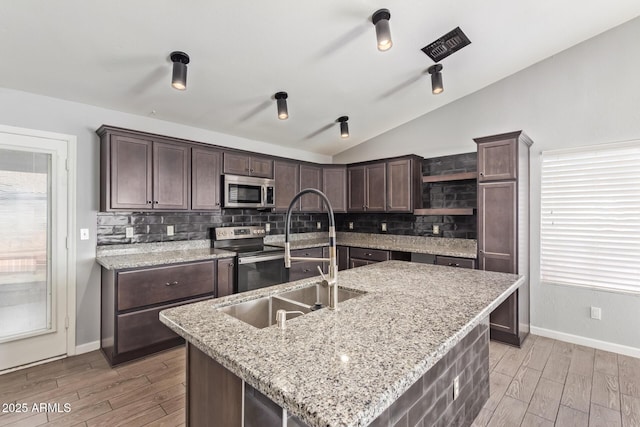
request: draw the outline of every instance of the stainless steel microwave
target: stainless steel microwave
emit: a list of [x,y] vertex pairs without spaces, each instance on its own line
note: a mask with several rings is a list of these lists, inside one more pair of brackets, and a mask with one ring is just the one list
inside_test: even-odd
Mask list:
[[271,208],[275,207],[275,181],[271,179],[231,175],[223,175],[223,185],[224,207],[231,208]]

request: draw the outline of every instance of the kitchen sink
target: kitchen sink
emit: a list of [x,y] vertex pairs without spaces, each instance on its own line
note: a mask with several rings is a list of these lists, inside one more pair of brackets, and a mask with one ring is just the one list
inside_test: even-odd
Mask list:
[[[280,294],[239,303],[220,308],[219,311],[225,313],[259,329],[265,328],[276,324],[276,314],[278,310],[294,311],[298,311],[303,313],[289,313],[286,318],[291,319],[324,307],[328,304],[328,290],[319,284],[315,284],[303,288],[297,289]],[[338,301],[340,302],[363,295],[363,293],[338,288]]]

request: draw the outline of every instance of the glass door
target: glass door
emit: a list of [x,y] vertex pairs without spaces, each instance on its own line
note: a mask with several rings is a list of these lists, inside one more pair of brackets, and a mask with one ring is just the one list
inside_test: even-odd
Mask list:
[[4,132],[0,127],[0,234],[2,241],[0,248],[0,371],[67,354],[67,262],[68,254],[66,239],[68,229],[67,182],[66,160],[67,156],[67,142],[58,140]]

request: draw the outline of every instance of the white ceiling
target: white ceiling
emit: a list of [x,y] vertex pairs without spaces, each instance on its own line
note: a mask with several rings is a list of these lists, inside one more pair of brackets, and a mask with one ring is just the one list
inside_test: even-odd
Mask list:
[[[477,90],[604,31],[640,15],[639,0],[349,0],[302,1],[298,0],[228,0],[224,1],[128,0],[105,1],[89,0],[4,0],[0,17],[0,50],[5,54],[0,72],[0,86],[21,90],[160,119],[328,155],[342,151]],[[432,96],[427,68],[434,63],[419,49],[459,25],[473,43],[442,61],[445,93]],[[374,25],[370,21],[372,13],[382,7],[390,9],[394,47],[385,53],[376,50]],[[188,67],[188,89],[183,93],[170,88],[171,65],[168,55],[175,50],[187,52],[192,59]],[[289,120],[277,120],[274,92],[289,92]],[[342,115],[350,116],[351,138],[342,141],[335,120]]]

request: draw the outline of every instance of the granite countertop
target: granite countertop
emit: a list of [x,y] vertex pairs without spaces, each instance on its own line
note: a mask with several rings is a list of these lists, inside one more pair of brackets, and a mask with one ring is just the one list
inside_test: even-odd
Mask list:
[[367,293],[340,303],[338,312],[322,309],[287,321],[287,329],[281,330],[276,326],[258,329],[217,310],[221,307],[317,283],[317,277],[165,310],[160,313],[161,321],[198,348],[281,406],[311,426],[366,426],[386,409],[496,307],[525,281],[518,275],[396,261],[388,261],[337,273],[340,287]]
[[[416,253],[450,256],[477,259],[477,240],[465,239],[445,238],[418,236],[412,236],[377,234],[345,232],[337,232],[336,241],[338,245]],[[291,234],[290,249],[302,249],[306,248],[328,246],[328,238],[327,233],[304,233],[300,234]],[[265,237],[265,242],[271,245],[284,247],[284,235],[277,235]]]
[[96,261],[106,269],[113,270],[143,267],[166,264],[234,257],[237,253],[219,249],[212,249],[210,240],[192,241],[121,245],[114,245],[98,247]]

